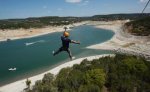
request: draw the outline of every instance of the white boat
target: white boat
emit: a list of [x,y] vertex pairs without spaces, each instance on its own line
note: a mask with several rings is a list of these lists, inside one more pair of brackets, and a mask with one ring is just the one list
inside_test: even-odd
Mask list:
[[7,70],[11,71],[15,71],[17,69],[15,68],[10,68]]

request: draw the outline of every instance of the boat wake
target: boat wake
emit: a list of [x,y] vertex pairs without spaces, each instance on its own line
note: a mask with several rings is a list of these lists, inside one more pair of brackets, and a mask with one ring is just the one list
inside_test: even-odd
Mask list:
[[32,45],[38,43],[42,43],[46,41],[44,40],[40,40],[38,41],[26,43],[24,44],[27,46]]

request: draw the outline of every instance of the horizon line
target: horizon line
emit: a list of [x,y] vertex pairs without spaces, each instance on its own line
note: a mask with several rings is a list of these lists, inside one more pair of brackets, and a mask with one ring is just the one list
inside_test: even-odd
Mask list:
[[18,18],[20,17],[16,18],[8,18],[0,19],[1,20],[9,20],[13,19],[11,20],[16,19],[25,19],[32,18],[36,18],[49,17],[90,17],[98,15],[110,15],[123,14],[150,14],[150,13],[112,13],[108,14],[98,14],[86,16],[61,16],[57,15],[51,16],[34,16],[28,17]]

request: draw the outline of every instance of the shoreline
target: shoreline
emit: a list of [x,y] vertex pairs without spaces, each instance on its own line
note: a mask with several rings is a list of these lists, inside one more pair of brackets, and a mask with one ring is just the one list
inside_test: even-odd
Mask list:
[[124,20],[126,21],[116,21],[100,22],[93,22],[92,24],[97,28],[99,28],[113,31],[115,33],[113,37],[109,40],[103,43],[92,45],[85,48],[91,49],[95,49],[108,50],[113,51],[117,53],[121,53],[134,55],[144,57],[148,60],[150,60],[150,39],[149,41],[150,37],[148,36],[136,36],[132,35],[129,33],[123,31],[123,27],[124,23],[128,22],[128,20]]
[[59,32],[63,32],[64,30],[64,28],[65,26],[70,29],[67,30],[71,30],[70,27],[74,27],[83,25],[87,23],[89,21],[83,21],[85,22],[81,22],[75,23],[71,25],[72,24],[62,26],[56,26],[58,27],[53,26],[49,26],[41,28],[37,28],[23,29],[22,28],[18,29],[10,30],[12,29],[7,29],[4,31],[0,30],[0,42],[7,41],[8,39],[12,40],[16,40],[21,39],[29,38],[45,35],[50,33]]
[[[34,85],[37,80],[41,80],[43,78],[44,74],[51,73],[55,75],[57,75],[61,69],[67,67],[71,67],[75,64],[80,64],[82,60],[87,59],[90,61],[93,61],[91,60],[96,59],[108,56],[116,56],[113,54],[104,54],[100,55],[93,56],[87,57],[85,57],[73,60],[73,61],[66,62],[62,64],[57,66],[57,67],[51,69],[43,73],[27,78],[30,80],[31,80],[31,87]],[[22,92],[26,87],[26,82],[25,84],[26,80],[26,79],[23,79],[18,81],[5,85],[0,87],[0,92]]]

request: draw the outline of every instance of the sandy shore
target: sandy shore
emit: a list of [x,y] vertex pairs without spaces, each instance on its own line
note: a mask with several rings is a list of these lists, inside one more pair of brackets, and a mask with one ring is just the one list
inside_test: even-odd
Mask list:
[[[61,69],[67,67],[71,67],[75,64],[80,64],[82,60],[87,59],[90,61],[94,59],[97,59],[101,57],[110,56],[115,56],[112,54],[103,54],[105,55],[100,55],[87,57],[81,58],[68,62],[67,62],[52,69],[48,71],[43,73],[29,78],[30,81],[31,79],[31,87],[34,85],[37,80],[41,80],[43,78],[44,74],[49,73],[51,73],[55,75],[58,74]],[[22,79],[24,80],[20,80],[13,83],[11,83],[7,85],[0,87],[0,92],[21,92],[27,87],[25,81],[26,83],[26,79]]]
[[[0,30],[0,41],[7,41],[7,39],[15,40],[16,39],[29,38],[42,35],[54,32],[59,32],[64,31],[64,27],[66,26],[56,26],[58,27],[54,26],[46,26],[48,27],[41,28],[37,28],[23,29],[16,29],[14,30],[6,29],[3,31],[4,30]],[[79,23],[75,23],[71,25],[66,25],[67,28],[78,26],[82,25],[88,22],[81,22]],[[69,28],[68,30],[70,30]]]
[[115,34],[110,40],[103,43],[98,44],[87,47],[87,48],[91,49],[95,49],[110,50],[114,51],[118,53],[126,53],[130,54],[137,55],[144,57],[146,57],[149,61],[150,57],[150,36],[134,36],[128,33],[123,31],[123,27],[124,23],[129,22],[127,21],[110,21],[108,22],[90,22],[90,24],[95,25],[95,27],[103,29],[112,30]]

